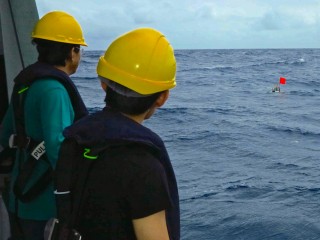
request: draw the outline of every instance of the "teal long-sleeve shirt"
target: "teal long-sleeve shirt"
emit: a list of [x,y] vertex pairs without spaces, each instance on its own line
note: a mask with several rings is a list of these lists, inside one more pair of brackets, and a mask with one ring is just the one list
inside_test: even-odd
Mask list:
[[[24,111],[25,115],[25,124],[26,134],[35,140],[40,142],[44,140],[48,159],[52,167],[55,168],[61,144],[64,138],[62,134],[63,129],[73,123],[74,117],[74,111],[68,93],[61,83],[52,79],[43,79],[35,82],[28,90],[26,98]],[[51,183],[37,198],[30,202],[26,203],[19,202],[18,207],[18,216],[24,219],[45,220],[56,216],[55,198],[53,193],[54,189]],[[10,105],[2,123],[0,135],[0,142],[2,146],[7,146],[9,137],[14,131],[14,124],[12,112],[12,105]],[[31,179],[29,185],[37,179],[48,167],[47,162],[41,161],[37,166]],[[9,196],[9,211],[15,212],[15,199],[11,186],[11,190]],[[12,172],[11,185],[15,180],[18,173],[18,161],[16,161]]]

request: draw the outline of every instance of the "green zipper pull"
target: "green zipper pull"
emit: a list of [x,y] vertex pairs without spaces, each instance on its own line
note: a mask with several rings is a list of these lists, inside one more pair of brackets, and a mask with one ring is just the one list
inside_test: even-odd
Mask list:
[[97,156],[91,156],[87,154],[92,150],[88,148],[86,148],[85,147],[83,156],[88,159],[93,160],[97,159],[99,157]]

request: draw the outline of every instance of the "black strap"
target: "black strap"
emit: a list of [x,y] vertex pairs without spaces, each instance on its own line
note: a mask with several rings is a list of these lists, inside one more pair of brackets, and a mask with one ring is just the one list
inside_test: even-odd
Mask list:
[[73,203],[71,215],[69,223],[72,228],[72,229],[77,227],[79,221],[79,217],[81,214],[82,207],[86,200],[87,196],[87,189],[86,187],[89,174],[90,171],[96,161],[97,160],[90,160],[84,157],[81,159],[82,163],[80,168],[78,168],[78,176],[74,187],[72,199],[73,199]]
[[59,239],[70,239],[73,237],[77,237],[76,231],[83,207],[88,196],[87,186],[89,174],[93,166],[98,160],[98,155],[109,147],[105,145],[94,147],[90,149],[85,149],[77,144],[75,141],[66,139],[61,146],[60,156],[56,168],[54,176],[55,181],[54,182],[58,192],[71,192],[68,194],[57,194],[56,197],[60,232]]
[[29,202],[36,198],[39,194],[40,193],[44,191],[48,185],[52,180],[52,168],[50,167],[46,170],[32,186],[26,191],[25,192],[25,188],[34,170],[38,160],[35,159],[30,155],[29,159],[24,163],[22,168],[14,184],[13,191],[17,198],[22,202]]
[[[52,180],[52,169],[49,163],[49,167],[30,188],[26,192],[25,188],[33,172],[38,161],[45,160],[48,162],[45,155],[37,161],[31,154],[25,162],[20,158],[21,166],[16,181],[15,181],[13,190],[16,198],[23,202],[27,202],[31,201],[39,195],[39,193],[43,192]],[[29,86],[24,84],[24,86],[16,84],[13,91],[12,100],[16,131],[15,142],[17,148],[22,152],[27,150],[31,152],[37,144],[36,142],[26,136],[25,126],[24,109],[24,104],[26,95],[25,93]],[[31,140],[32,144],[29,144]]]
[[16,149],[13,149],[9,147],[5,147],[0,153],[0,174],[4,174],[9,173],[12,171],[13,165],[15,158],[16,153]]
[[14,116],[16,131],[16,135],[17,135],[19,139],[25,139],[27,138],[25,130],[24,113],[24,104],[26,95],[24,92],[20,92],[22,89],[23,88],[27,89],[28,86],[14,85],[14,87],[12,97],[13,112]]

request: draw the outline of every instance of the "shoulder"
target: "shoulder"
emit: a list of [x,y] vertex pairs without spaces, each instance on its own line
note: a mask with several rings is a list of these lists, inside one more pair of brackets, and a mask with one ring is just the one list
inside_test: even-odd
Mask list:
[[[41,111],[43,116],[47,119],[53,118],[51,122],[56,121],[53,117],[53,113],[59,116],[69,117],[70,111],[73,111],[71,100],[69,95],[67,91],[61,83],[56,80],[52,79],[42,79],[34,82],[30,87],[27,92],[25,105],[28,111],[35,112]],[[50,114],[47,116],[45,115]]]
[[59,99],[64,102],[69,101],[69,95],[65,87],[59,81],[52,78],[43,78],[45,79],[40,79],[34,82],[30,87],[28,91],[28,96],[32,96],[32,98],[36,99],[40,99],[48,101],[52,98],[52,101],[56,101]]
[[137,180],[145,177],[149,175],[153,175],[154,177],[161,178],[165,177],[165,171],[156,153],[151,149],[147,146],[143,146],[142,144],[123,144],[116,146],[110,146],[103,151],[99,155],[99,168],[104,169],[112,169],[110,175],[119,175],[126,176],[126,180]]
[[132,165],[133,168],[137,170],[143,169],[148,170],[162,170],[162,166],[158,158],[159,156],[158,152],[154,149],[144,144],[134,143],[129,143],[131,144],[124,145],[114,149],[114,150],[109,151],[114,153],[113,156],[115,158],[119,161]]
[[62,83],[61,84],[58,80],[51,78],[43,78],[45,79],[40,79],[36,81],[31,85],[30,90],[39,91],[43,92],[44,91],[48,91],[56,89],[61,91],[65,91],[66,93],[66,90]]

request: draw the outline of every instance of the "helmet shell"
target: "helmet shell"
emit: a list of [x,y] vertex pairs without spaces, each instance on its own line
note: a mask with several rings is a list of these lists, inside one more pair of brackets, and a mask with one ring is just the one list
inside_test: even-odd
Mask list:
[[173,48],[162,33],[152,28],[140,28],[129,32],[119,37],[111,43],[104,55],[100,57],[97,67],[97,73],[98,75],[118,83],[132,90],[144,95],[151,94],[170,89],[176,86],[175,76],[176,74],[176,62]]
[[74,44],[78,44],[83,46],[87,46],[83,34],[80,24],[77,22],[75,18],[67,13],[60,11],[54,11],[48,13],[41,18],[36,24],[33,30],[32,34],[32,38],[36,38],[65,43]]

